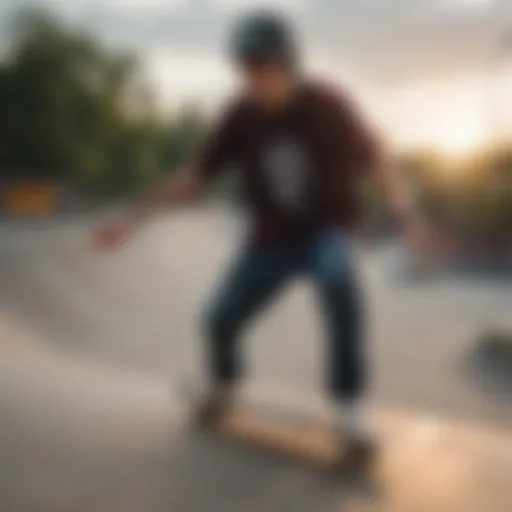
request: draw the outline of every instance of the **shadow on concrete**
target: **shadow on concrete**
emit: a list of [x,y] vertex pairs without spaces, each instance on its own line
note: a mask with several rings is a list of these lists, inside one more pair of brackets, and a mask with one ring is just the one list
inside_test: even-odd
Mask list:
[[489,331],[481,334],[475,341],[471,350],[463,362],[463,370],[464,374],[479,386],[482,390],[495,396],[512,404],[512,338],[511,334]]
[[362,475],[346,474],[329,475],[304,468],[282,458],[250,447],[219,440],[194,432],[182,432],[173,435],[167,451],[163,451],[156,459],[154,455],[146,460],[139,457],[117,462],[115,471],[104,479],[102,487],[78,507],[73,506],[73,510],[118,511],[124,512],[146,510],[153,512],[201,512],[252,511],[279,512],[286,509],[298,512],[315,510],[329,512],[348,510],[355,504],[376,503],[380,496],[376,482]]

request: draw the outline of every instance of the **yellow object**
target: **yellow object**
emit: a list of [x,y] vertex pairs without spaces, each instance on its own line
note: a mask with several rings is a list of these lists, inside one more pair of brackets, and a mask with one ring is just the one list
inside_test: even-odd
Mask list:
[[57,189],[49,185],[22,185],[12,187],[6,191],[6,200],[5,209],[6,213],[11,214],[48,215],[55,212],[57,207]]

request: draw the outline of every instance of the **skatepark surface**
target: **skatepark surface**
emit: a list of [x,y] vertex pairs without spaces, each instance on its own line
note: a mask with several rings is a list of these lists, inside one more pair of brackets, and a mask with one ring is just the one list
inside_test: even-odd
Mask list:
[[[197,371],[198,349],[194,348],[193,315],[225,254],[214,236],[196,236],[205,221],[194,217],[186,222],[158,228],[125,254],[110,260],[86,254],[76,228],[37,230],[3,228],[0,269],[1,301],[0,320],[0,510],[22,512],[146,512],[261,511],[506,512],[512,510],[512,449],[510,395],[506,384],[497,386],[466,371],[464,354],[472,348],[467,336],[476,326],[503,318],[510,302],[510,286],[484,284],[472,295],[470,285],[440,285],[434,297],[432,284],[426,284],[421,298],[409,290],[383,292],[384,280],[370,261],[366,270],[374,298],[383,345],[375,344],[376,391],[368,400],[383,453],[374,471],[366,475],[344,474],[330,475],[271,453],[209,437],[185,428],[186,411],[176,394],[175,382]],[[291,302],[283,305],[278,318],[267,318],[250,349],[255,370],[247,386],[277,402],[313,410],[322,402],[314,347],[306,342],[316,326],[303,319],[308,300],[301,289],[294,290]],[[163,246],[149,255],[141,248],[164,234],[174,240],[180,235],[180,250]],[[392,318],[399,311],[411,321],[394,325]],[[275,342],[282,339],[282,349],[272,351]],[[379,302],[391,292],[390,301]],[[418,330],[417,340],[410,334]]]
[[508,512],[512,506],[512,440],[506,433],[481,429],[465,424],[453,424],[436,418],[386,409],[374,411],[375,423],[382,450],[376,469],[365,476],[350,473],[330,475],[271,453],[224,441],[187,429],[183,408],[168,380],[124,371],[115,372],[111,368],[50,352],[41,344],[4,321],[0,338],[2,350],[0,403],[0,457],[2,461],[0,497],[3,510],[30,511],[150,512],[171,511],[311,511],[368,510],[396,512]]

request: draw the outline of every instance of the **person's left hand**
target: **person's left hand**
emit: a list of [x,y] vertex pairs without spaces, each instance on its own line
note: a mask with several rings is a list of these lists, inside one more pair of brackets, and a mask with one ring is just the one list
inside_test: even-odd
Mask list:
[[449,245],[448,236],[440,231],[436,226],[425,219],[421,217],[415,217],[406,224],[405,231],[405,237],[406,243],[414,252],[443,252],[449,249]]

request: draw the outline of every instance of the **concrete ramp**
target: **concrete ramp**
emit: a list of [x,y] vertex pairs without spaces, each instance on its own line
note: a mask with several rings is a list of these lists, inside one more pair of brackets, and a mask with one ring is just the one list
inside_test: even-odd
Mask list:
[[[457,424],[410,412],[375,409],[375,421],[383,448],[382,459],[374,475],[359,478],[349,475],[330,477],[315,470],[251,448],[219,441],[187,431],[183,424],[184,412],[173,393],[171,382],[153,375],[131,372],[59,352],[12,327],[1,330],[0,351],[0,509],[21,512],[214,512],[291,511],[295,512],[346,511],[405,512],[509,512],[512,508],[512,442],[509,435],[466,424]],[[293,408],[302,408],[300,401],[314,403],[302,395],[288,397],[271,385],[264,390],[246,391],[257,396],[270,395]]]

